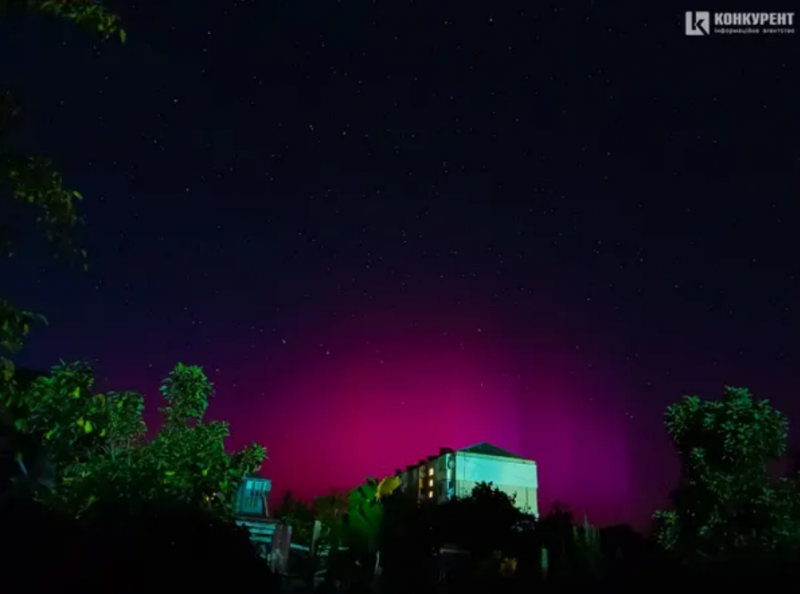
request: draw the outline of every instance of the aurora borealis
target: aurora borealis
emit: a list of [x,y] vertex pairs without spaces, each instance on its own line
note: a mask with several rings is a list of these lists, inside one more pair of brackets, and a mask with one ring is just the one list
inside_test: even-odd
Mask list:
[[102,388],[143,390],[155,411],[158,382],[177,361],[202,365],[218,389],[209,415],[231,421],[232,446],[258,439],[270,452],[263,470],[279,495],[285,488],[310,498],[413,463],[445,446],[459,448],[484,440],[538,461],[543,509],[558,499],[597,522],[645,522],[677,482],[677,465],[662,426],[663,409],[684,394],[720,395],[724,385],[746,386],[797,421],[800,415],[794,384],[800,347],[797,174],[800,170],[797,70],[789,35],[756,46],[739,40],[685,39],[680,11],[667,6],[503,2],[503,7],[460,3],[331,2],[313,9],[289,3],[198,3],[175,2],[119,6],[130,38],[126,45],[96,43],[89,33],[47,21],[23,20],[0,35],[1,55],[26,47],[21,59],[0,67],[25,109],[18,142],[35,152],[49,155],[85,197],[80,238],[90,253],[88,273],[52,260],[30,228],[15,260],[2,264],[2,290],[15,302],[48,315],[51,327],[36,329],[18,363],[41,370],[63,358],[92,360]]

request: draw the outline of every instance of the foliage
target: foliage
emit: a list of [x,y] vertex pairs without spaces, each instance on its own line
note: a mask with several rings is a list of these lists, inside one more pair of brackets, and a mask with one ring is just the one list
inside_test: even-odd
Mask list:
[[542,518],[537,527],[540,545],[545,552],[543,563],[546,558],[546,564],[543,568],[547,574],[551,574],[555,577],[561,577],[569,572],[572,557],[571,550],[575,542],[573,529],[574,525],[574,515],[568,506],[562,502],[555,502],[546,516]]
[[97,503],[126,501],[135,506],[154,501],[168,500],[206,509],[222,516],[232,512],[235,494],[242,479],[258,469],[265,456],[265,449],[256,444],[233,454],[226,453],[224,442],[228,434],[228,424],[219,422],[203,423],[203,416],[213,389],[200,368],[178,364],[161,386],[169,405],[163,411],[165,420],[163,428],[153,440],[145,440],[144,401],[141,395],[131,392],[93,393],[93,373],[87,364],[77,363],[56,365],[50,375],[39,378],[13,402],[16,430],[45,444],[48,458],[54,466],[56,481],[51,487],[37,487],[36,497],[55,508],[80,516]]
[[[56,253],[78,252],[85,257],[85,253],[77,249],[73,242],[72,231],[81,222],[75,203],[83,198],[78,191],[65,187],[61,175],[50,160],[39,156],[20,155],[13,152],[5,141],[9,132],[21,113],[20,107],[10,92],[0,92],[0,189],[4,189],[17,202],[37,207],[39,213],[37,220],[44,228],[47,239],[57,249]],[[12,12],[25,10],[62,17],[95,30],[105,39],[118,34],[124,43],[127,34],[120,27],[119,17],[95,0],[0,0],[0,10]],[[13,254],[13,235],[11,229],[5,227],[0,230],[0,253]]]
[[469,532],[465,535],[468,546],[478,557],[486,557],[495,551],[511,552],[515,547],[519,524],[524,519],[524,514],[516,507],[514,498],[489,483],[481,482],[475,486],[470,496],[457,503],[461,508],[460,515],[470,518]]
[[[539,576],[540,555],[536,535],[535,518],[522,512],[515,506],[513,498],[490,483],[478,483],[469,496],[444,503],[420,502],[412,495],[397,491],[381,499],[383,510],[379,544],[387,591],[398,592],[412,591],[429,580],[432,560],[439,565],[455,591],[459,591],[459,580],[469,580],[461,584],[466,591],[490,590],[496,581],[519,580],[522,574]],[[444,547],[450,552],[442,552]]]
[[86,363],[61,364],[54,367],[50,375],[37,378],[12,404],[19,414],[15,427],[22,432],[42,437],[47,446],[50,457],[60,471],[65,470],[68,465],[91,456],[98,449],[107,449],[111,454],[134,443],[143,435],[146,428],[141,416],[144,405],[142,397],[135,393],[92,394],[94,378],[90,367]]
[[513,525],[521,514],[515,504],[515,497],[507,494],[498,488],[494,487],[492,482],[481,482],[476,485],[468,498],[463,501],[469,509],[477,514],[503,520],[509,525]]
[[[222,590],[229,586],[235,574],[236,585],[246,591],[277,592],[279,584],[250,543],[246,529],[193,507],[151,504],[132,514],[122,506],[105,509],[102,518],[75,519],[62,516],[29,500],[17,499],[0,508],[0,523],[3,527],[3,541],[14,545],[6,548],[0,545],[5,572],[2,591],[9,594],[19,592],[112,592],[120,594],[154,591],[195,591]],[[44,562],[48,571],[40,570]]]
[[18,309],[12,305],[0,296],[0,404],[5,399],[11,397],[15,387],[13,380],[15,368],[11,360],[2,353],[14,354],[20,351],[29,332],[32,324],[37,322],[46,324],[47,320],[42,315]]
[[292,541],[306,545],[310,545],[314,525],[317,520],[320,524],[319,544],[325,547],[342,544],[345,538],[344,529],[344,524],[348,511],[348,496],[344,493],[333,491],[327,495],[318,497],[310,504],[295,498],[291,491],[286,491],[275,511],[275,517],[285,524],[292,526]]
[[[53,248],[56,255],[63,253],[86,255],[73,244],[72,232],[81,221],[75,204],[82,199],[82,195],[75,190],[65,188],[61,174],[55,170],[51,161],[42,157],[11,154],[0,151],[0,181],[5,189],[17,203],[32,205],[38,209],[37,222],[43,226],[46,238]],[[5,229],[3,233],[3,244],[6,254],[13,255],[14,238],[10,229]]]
[[401,483],[399,476],[392,475],[382,479],[379,483],[377,489],[376,498],[381,499],[389,496],[400,487]]
[[338,491],[331,491],[328,495],[317,497],[314,501],[313,512],[316,518],[323,523],[341,521],[348,512],[348,498],[346,494]]
[[596,577],[600,575],[604,569],[604,561],[601,547],[600,532],[598,528],[590,525],[587,518],[585,516],[583,526],[572,526],[573,538],[573,548],[576,560],[579,566],[578,570],[585,575]]
[[[21,112],[19,105],[10,92],[0,90],[0,193],[6,192],[17,204],[35,207],[38,211],[37,222],[44,227],[45,236],[57,255],[63,253],[80,255],[86,268],[86,252],[75,245],[72,232],[81,221],[75,203],[83,198],[78,191],[64,186],[63,178],[48,158],[17,154],[9,147],[8,134]],[[58,16],[95,30],[105,39],[117,34],[124,44],[127,35],[120,25],[120,18],[96,0],[0,0],[0,12],[11,13],[28,11]],[[16,353],[21,347],[33,321],[45,321],[42,316],[16,308],[0,297],[0,397],[7,397],[16,390],[13,379],[14,365],[4,352]],[[0,255],[14,256],[14,230],[6,223],[0,223]]]
[[800,536],[800,493],[796,481],[787,478],[771,479],[769,464],[785,453],[788,428],[787,419],[766,400],[755,401],[747,389],[726,387],[722,400],[704,400],[690,395],[666,410],[666,427],[679,455],[682,465],[681,484],[672,497],[673,509],[656,512],[658,540],[662,547],[683,557],[719,558],[746,551],[768,552],[797,544]]
[[357,545],[364,545],[371,553],[377,550],[384,514],[383,500],[391,495],[400,485],[399,477],[391,476],[379,481],[373,478],[369,478],[346,496],[335,492],[325,498],[317,498],[315,506],[317,515],[327,527],[334,540],[342,541],[345,537],[343,527],[347,526],[347,533],[351,540],[355,539]]
[[360,537],[370,551],[375,550],[384,514],[384,508],[378,497],[379,481],[373,478],[368,478],[365,483],[350,492],[348,499],[347,525],[355,537]]
[[321,532],[318,545],[335,549],[344,544],[346,536],[344,530],[344,520],[348,513],[348,495],[333,490],[329,495],[318,497],[314,500],[313,509],[314,518],[321,523]]
[[121,27],[121,21],[118,15],[111,11],[101,2],[97,0],[0,0],[0,10],[6,12],[17,13],[25,11],[63,18],[73,22],[79,26],[94,30],[104,39],[108,39],[114,36],[119,36],[122,42],[126,41],[127,35]]
[[165,418],[165,430],[178,429],[202,421],[208,405],[208,400],[213,392],[213,387],[199,367],[192,367],[179,363],[164,381],[160,390],[169,407],[161,410]]
[[301,500],[295,498],[291,491],[286,491],[275,511],[275,517],[283,523],[292,527],[292,541],[298,543],[309,546],[311,542],[312,531],[315,519],[314,512],[312,506]]
[[415,497],[400,491],[395,492],[381,499],[384,510],[384,517],[381,527],[380,539],[381,561],[383,568],[384,587],[387,592],[410,592],[426,581],[428,577],[431,556],[435,548],[436,539],[441,533],[435,530],[433,512],[435,506],[426,503],[419,505]]

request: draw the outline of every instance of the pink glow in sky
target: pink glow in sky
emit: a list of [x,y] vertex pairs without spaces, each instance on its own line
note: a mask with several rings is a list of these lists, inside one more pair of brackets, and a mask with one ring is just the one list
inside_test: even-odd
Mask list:
[[[350,323],[309,330],[308,336],[289,336],[267,367],[246,372],[238,391],[263,391],[267,396],[237,413],[222,405],[218,409],[231,419],[237,446],[243,436],[261,441],[270,453],[261,473],[273,479],[275,496],[288,489],[305,498],[355,486],[367,476],[382,477],[437,452],[440,446],[459,448],[486,441],[536,460],[539,466],[541,508],[556,499],[568,502],[576,513],[588,512],[595,522],[613,522],[631,519],[628,506],[631,484],[628,444],[623,416],[608,406],[601,410],[579,386],[571,385],[546,356],[532,352],[512,357],[510,351],[492,338],[493,328],[466,323],[456,324],[469,339],[462,348],[459,335],[441,329],[453,327],[453,320],[444,314],[425,324],[398,315],[389,321],[365,320],[357,327]],[[322,351],[326,356],[307,357],[308,350]]]

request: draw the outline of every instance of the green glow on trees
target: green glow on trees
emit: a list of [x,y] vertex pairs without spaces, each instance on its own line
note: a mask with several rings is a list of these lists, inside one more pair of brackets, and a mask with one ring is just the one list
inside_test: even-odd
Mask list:
[[121,20],[118,15],[107,8],[104,3],[97,0],[0,0],[0,13],[15,13],[26,12],[35,13],[67,19],[79,26],[90,29],[96,32],[104,39],[118,36],[123,43],[127,40],[127,36],[121,25]]
[[682,465],[681,483],[672,496],[673,509],[656,512],[658,542],[666,549],[684,557],[719,558],[741,551],[774,551],[796,546],[800,540],[800,490],[795,478],[771,478],[769,465],[786,452],[788,424],[783,414],[772,408],[767,400],[755,401],[747,389],[726,387],[722,400],[705,400],[690,396],[669,407],[666,414],[666,427],[679,455]]
[[374,550],[377,545],[377,541],[384,515],[384,508],[378,496],[379,492],[379,481],[370,477],[366,482],[350,492],[348,499],[348,510],[347,523],[350,530],[364,539],[370,550]]
[[177,502],[209,510],[220,515],[232,514],[236,492],[242,479],[259,468],[267,452],[257,443],[230,455],[225,449],[225,440],[229,433],[228,424],[220,422],[204,422],[203,417],[214,388],[199,367],[178,364],[163,382],[162,391],[167,401],[162,429],[152,440],[145,440],[144,399],[135,392],[93,393],[93,373],[87,364],[75,363],[55,366],[50,375],[38,378],[15,398],[1,403],[14,412],[16,429],[30,440],[44,445],[44,454],[53,469],[53,481],[33,481],[28,486],[36,498],[54,508],[79,516],[105,504],[136,506],[159,501]]

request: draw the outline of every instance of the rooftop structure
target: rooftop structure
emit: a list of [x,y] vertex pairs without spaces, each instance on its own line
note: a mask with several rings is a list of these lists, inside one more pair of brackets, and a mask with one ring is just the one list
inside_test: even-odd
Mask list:
[[491,444],[484,442],[458,450],[442,447],[438,453],[396,472],[400,480],[400,490],[415,497],[420,501],[429,500],[442,503],[456,498],[468,497],[477,484],[483,482],[490,483],[513,498],[517,507],[526,512],[538,515],[538,477],[536,463]]

